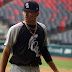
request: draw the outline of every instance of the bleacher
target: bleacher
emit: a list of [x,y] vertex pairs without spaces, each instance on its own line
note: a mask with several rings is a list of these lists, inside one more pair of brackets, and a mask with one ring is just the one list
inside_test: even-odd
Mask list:
[[[48,33],[49,41],[50,39],[50,44],[54,44],[67,45],[72,45],[72,37],[71,39],[72,33],[72,29],[71,31],[72,23],[71,25],[72,21],[72,0],[33,0],[35,1],[39,4],[40,8],[40,14],[37,19],[38,21],[44,23],[46,25]],[[0,21],[4,22],[3,23],[4,26],[7,22],[9,24],[6,24],[10,27],[15,24],[24,20],[24,18],[22,13],[23,5],[25,1],[30,1],[28,0],[0,0]]]
[[65,45],[72,45],[72,37],[71,39],[72,33],[72,29],[71,31],[72,27],[72,23],[71,25],[72,21],[72,0],[34,0],[40,4],[40,13],[41,13],[38,18],[38,20],[46,25],[48,31],[48,35],[50,42],[50,44],[54,44]]
[[10,2],[10,1],[14,1],[12,0],[0,0],[0,7]]
[[[0,43],[5,41],[7,32],[8,30],[8,26],[7,25],[3,25],[3,23],[4,22],[0,21]],[[5,22],[5,24],[6,24],[6,23]]]

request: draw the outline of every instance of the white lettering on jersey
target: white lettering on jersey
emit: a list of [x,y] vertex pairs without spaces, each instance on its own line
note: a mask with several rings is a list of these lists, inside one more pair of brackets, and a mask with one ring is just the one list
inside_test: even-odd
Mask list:
[[27,3],[25,4],[26,8],[29,8],[29,3]]
[[36,41],[36,39],[38,36],[38,34],[35,34],[33,39],[33,37],[32,35],[29,41],[29,44],[28,49],[30,49],[36,53],[36,57],[39,57],[40,56],[39,52],[41,52],[39,50],[38,41]]

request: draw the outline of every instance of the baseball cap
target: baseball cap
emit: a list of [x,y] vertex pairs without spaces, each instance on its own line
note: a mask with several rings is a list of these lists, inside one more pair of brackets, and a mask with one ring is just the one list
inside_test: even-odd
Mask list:
[[28,1],[24,3],[24,7],[23,10],[32,10],[36,12],[39,11],[39,6],[37,2],[33,1]]

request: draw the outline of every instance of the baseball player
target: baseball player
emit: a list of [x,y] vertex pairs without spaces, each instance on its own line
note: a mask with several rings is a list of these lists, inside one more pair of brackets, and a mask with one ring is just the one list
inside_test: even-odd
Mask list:
[[45,25],[41,23],[36,21],[36,19],[39,14],[39,5],[34,1],[28,1],[24,3],[24,7],[23,11],[24,19],[26,21],[23,21],[17,24],[12,26],[9,30],[7,34],[7,37],[5,43],[4,42],[5,47],[3,51],[3,53],[1,61],[1,65],[0,72],[5,72],[6,67],[10,53],[11,49],[13,49],[13,54],[10,60],[11,65],[12,63],[10,70],[10,72],[40,72],[39,65],[41,65],[42,64],[40,56],[42,55],[47,63],[51,68],[54,72],[59,72],[54,63],[47,49],[47,43],[48,45],[47,38],[47,32],[46,27]]

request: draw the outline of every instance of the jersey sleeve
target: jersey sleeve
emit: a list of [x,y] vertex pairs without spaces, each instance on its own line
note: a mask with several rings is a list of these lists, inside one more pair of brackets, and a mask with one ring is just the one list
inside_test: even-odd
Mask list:
[[45,37],[43,45],[44,47],[48,45],[48,41],[47,34],[47,29],[45,25],[44,29]]
[[47,29],[45,25],[39,22],[37,22],[43,29],[45,34],[44,43],[43,41],[43,46],[47,46],[48,44],[47,32]]
[[12,47],[16,42],[17,36],[21,27],[23,26],[23,23],[21,22],[15,25],[10,28],[7,34],[6,40],[4,44],[5,46],[9,46],[11,49]]
[[8,32],[6,38],[6,40],[4,44],[5,46],[9,46],[11,48],[13,46],[14,42],[14,29],[11,27]]
[[47,46],[46,46],[41,49],[41,50],[43,58],[44,58],[47,63],[51,61],[52,61],[51,55],[50,54],[47,48]]

